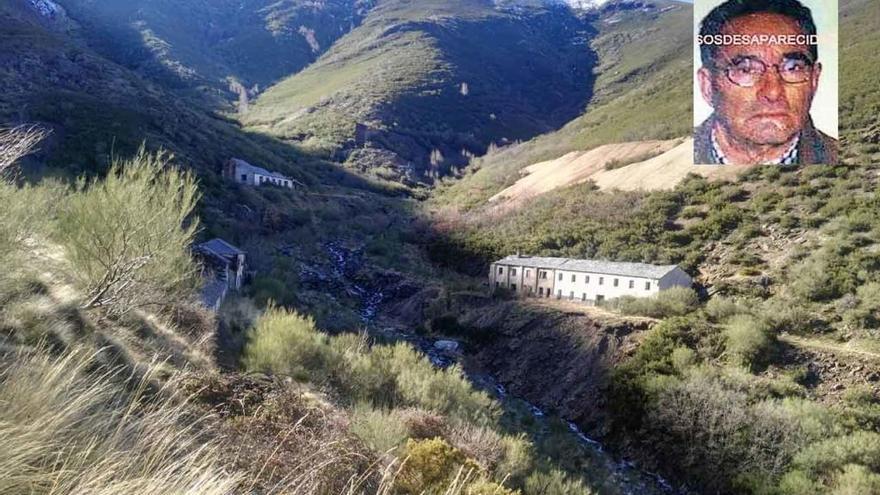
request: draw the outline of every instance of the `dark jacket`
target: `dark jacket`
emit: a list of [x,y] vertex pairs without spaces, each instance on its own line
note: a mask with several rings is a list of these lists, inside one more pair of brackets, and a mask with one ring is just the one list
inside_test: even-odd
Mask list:
[[[816,129],[810,119],[801,132],[798,147],[798,164],[838,164],[838,141]],[[713,157],[711,138],[711,130],[715,121],[713,113],[705,122],[695,129],[694,138],[694,146],[695,164],[717,164]]]

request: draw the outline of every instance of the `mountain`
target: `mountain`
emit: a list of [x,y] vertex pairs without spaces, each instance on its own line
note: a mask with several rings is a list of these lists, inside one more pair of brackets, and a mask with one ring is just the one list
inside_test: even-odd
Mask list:
[[468,162],[470,156],[482,154],[492,143],[508,143],[558,128],[579,114],[590,97],[595,57],[585,42],[593,35],[591,27],[567,7],[534,2],[528,4],[494,3],[486,0],[422,1],[385,0],[378,2],[358,27],[345,36],[311,66],[265,91],[242,119],[248,128],[332,153],[355,169],[371,170],[413,182],[444,175]]
[[227,91],[252,95],[274,82],[300,70],[313,62],[340,37],[357,25],[372,5],[372,0],[333,0],[318,2],[303,0],[209,0],[183,2],[163,0],[59,0],[70,17],[80,25],[76,32],[92,49],[111,60],[169,87],[190,88],[206,87],[226,97]]
[[557,159],[571,152],[587,152],[598,145],[684,137],[690,133],[691,121],[681,117],[692,112],[691,80],[692,60],[692,6],[676,2],[654,2],[654,8],[627,10],[608,9],[593,13],[588,18],[595,33],[590,42],[590,47],[596,54],[594,94],[582,113],[557,131],[547,133],[525,142],[497,149],[473,161],[466,175],[450,184],[434,198],[440,202],[451,202],[465,209],[485,205],[488,199],[517,181],[525,167],[544,161]]

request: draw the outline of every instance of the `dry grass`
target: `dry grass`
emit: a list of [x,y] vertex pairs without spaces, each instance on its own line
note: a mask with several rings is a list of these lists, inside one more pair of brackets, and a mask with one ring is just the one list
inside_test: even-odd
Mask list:
[[108,494],[221,494],[233,492],[242,480],[240,475],[227,473],[219,461],[220,441],[205,436],[200,430],[206,418],[191,417],[186,403],[172,393],[176,385],[174,379],[150,394],[151,370],[147,369],[140,377],[120,375],[121,370],[97,365],[93,355],[81,350],[54,357],[45,350],[23,351],[5,358],[0,366],[0,444],[7,446],[0,450],[0,494],[43,494],[72,493]]

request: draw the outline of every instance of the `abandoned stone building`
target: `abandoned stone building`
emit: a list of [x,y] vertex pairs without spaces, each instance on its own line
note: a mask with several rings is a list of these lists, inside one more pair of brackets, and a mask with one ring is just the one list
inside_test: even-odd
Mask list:
[[524,296],[575,300],[590,303],[595,303],[622,296],[649,297],[672,287],[691,287],[693,282],[690,276],[676,265],[655,265],[636,263],[513,255],[490,264],[490,287],[494,289],[503,288]]
[[246,253],[238,248],[219,238],[196,245],[193,249],[196,258],[200,260],[204,269],[203,275],[206,280],[201,295],[203,304],[210,309],[217,311],[230,290],[235,291],[240,290],[243,283]]
[[230,158],[224,165],[223,172],[223,176],[238,183],[253,186],[274,185],[292,189],[296,186],[302,186],[302,183],[278,173],[269,171],[260,167],[255,166],[243,160],[236,158]]

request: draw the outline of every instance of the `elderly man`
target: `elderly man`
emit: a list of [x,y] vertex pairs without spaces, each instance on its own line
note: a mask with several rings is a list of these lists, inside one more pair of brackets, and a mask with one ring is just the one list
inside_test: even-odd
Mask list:
[[712,10],[703,20],[699,37],[702,65],[697,74],[702,97],[713,107],[714,113],[695,130],[695,163],[700,164],[832,164],[837,162],[837,141],[816,129],[810,116],[810,108],[817,89],[822,68],[818,60],[816,28],[811,11],[796,0],[729,0]]

